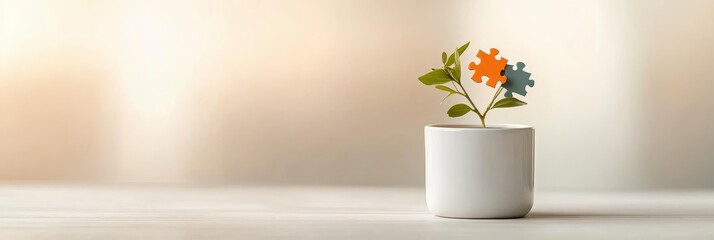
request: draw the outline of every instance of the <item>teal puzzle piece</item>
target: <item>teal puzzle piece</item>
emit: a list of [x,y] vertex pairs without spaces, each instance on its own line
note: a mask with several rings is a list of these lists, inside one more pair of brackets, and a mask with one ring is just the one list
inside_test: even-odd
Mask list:
[[507,79],[506,83],[501,86],[507,90],[504,97],[513,97],[513,93],[518,93],[519,95],[526,96],[527,92],[526,90],[526,86],[534,87],[534,80],[530,79],[531,73],[523,71],[525,65],[523,62],[519,62],[515,65],[519,68],[517,70],[513,68],[513,65],[507,65],[505,71],[505,75]]

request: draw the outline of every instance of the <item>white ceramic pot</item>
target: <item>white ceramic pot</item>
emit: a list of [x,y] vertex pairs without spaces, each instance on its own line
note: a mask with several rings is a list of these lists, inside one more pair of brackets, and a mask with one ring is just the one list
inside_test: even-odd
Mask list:
[[473,125],[427,125],[425,129],[426,165],[426,198],[429,211],[438,216],[453,218],[515,218],[525,216],[531,209],[533,202],[534,156],[534,128],[523,125],[490,125],[486,128]]

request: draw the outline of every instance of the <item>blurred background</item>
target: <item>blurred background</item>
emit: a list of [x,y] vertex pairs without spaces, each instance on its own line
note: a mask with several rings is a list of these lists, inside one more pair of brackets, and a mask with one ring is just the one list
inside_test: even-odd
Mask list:
[[[424,186],[423,126],[430,123],[479,123],[475,115],[451,120],[445,110],[462,100],[454,96],[440,105],[444,93],[423,85],[415,78],[440,65],[440,54],[472,41],[461,62],[474,61],[477,49],[498,48],[511,63],[523,61],[536,83],[524,100],[530,104],[521,108],[493,111],[488,122],[529,124],[537,128],[536,188],[547,190],[613,190],[714,188],[714,81],[714,7],[713,1],[367,1],[363,0],[179,1],[0,0],[0,182],[81,182],[120,183],[124,182],[405,186]],[[478,101],[484,105],[494,90],[469,84]]]

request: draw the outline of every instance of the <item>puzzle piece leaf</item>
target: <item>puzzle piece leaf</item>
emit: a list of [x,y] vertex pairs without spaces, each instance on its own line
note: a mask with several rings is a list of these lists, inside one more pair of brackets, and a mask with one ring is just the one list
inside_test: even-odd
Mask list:
[[504,98],[496,102],[491,108],[491,109],[500,108],[507,108],[520,106],[528,104],[527,103],[515,98],[511,97],[506,97],[508,98]]
[[430,72],[418,78],[419,81],[426,85],[430,85],[441,84],[446,83],[452,81],[452,78],[448,75],[444,69],[435,69]]
[[468,105],[464,104],[459,104],[452,106],[447,112],[447,113],[449,116],[450,117],[459,117],[464,115],[469,112],[473,110]]
[[517,93],[522,96],[526,96],[527,92],[526,87],[527,86],[533,87],[535,82],[531,78],[530,80],[531,73],[524,71],[525,65],[523,62],[519,62],[515,65],[519,68],[515,70],[513,65],[507,65],[505,69],[505,75],[507,79],[506,83],[501,86],[508,91],[503,95],[506,97],[513,97],[513,93]]
[[442,60],[442,63],[445,64],[447,59],[447,54],[444,52],[443,51],[441,56]]
[[506,76],[502,76],[502,70],[506,67],[508,60],[504,58],[496,59],[496,55],[499,53],[498,49],[492,48],[491,47],[489,55],[479,49],[477,56],[480,60],[479,64],[475,64],[474,62],[470,62],[468,68],[474,71],[472,78],[476,83],[482,82],[482,77],[485,76],[489,79],[485,84],[495,89],[498,82],[505,84],[507,80]]

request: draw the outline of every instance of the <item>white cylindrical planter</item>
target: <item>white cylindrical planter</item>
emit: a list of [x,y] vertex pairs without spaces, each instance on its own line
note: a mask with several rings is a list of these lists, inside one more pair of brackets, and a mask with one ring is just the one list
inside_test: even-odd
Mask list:
[[531,209],[533,202],[534,156],[534,128],[523,125],[490,125],[486,128],[473,125],[427,125],[425,129],[426,165],[426,198],[429,211],[438,216],[453,218],[515,218],[525,216]]

